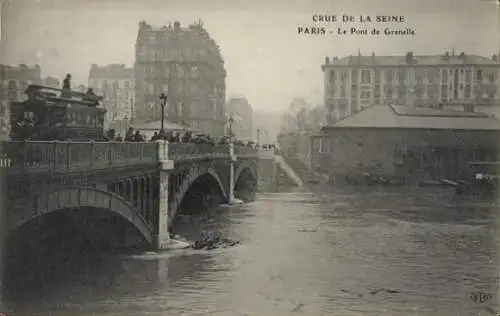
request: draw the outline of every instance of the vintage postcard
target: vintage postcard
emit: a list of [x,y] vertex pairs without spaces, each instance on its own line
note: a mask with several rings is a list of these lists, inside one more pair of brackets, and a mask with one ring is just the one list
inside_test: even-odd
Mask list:
[[123,315],[332,315],[445,316],[500,315],[499,277],[500,249],[498,192],[500,171],[500,2],[496,0],[287,0],[0,0],[0,315]]

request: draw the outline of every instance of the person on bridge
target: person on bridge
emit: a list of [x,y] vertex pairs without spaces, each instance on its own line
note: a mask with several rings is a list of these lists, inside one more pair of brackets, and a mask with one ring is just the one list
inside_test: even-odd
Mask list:
[[145,140],[145,138],[141,135],[139,130],[136,130],[135,134],[133,136],[133,140],[131,141],[138,142],[144,142]]
[[125,136],[125,141],[128,142],[133,142],[134,136],[134,128],[132,127],[130,127],[127,132]]
[[150,142],[153,142],[159,139],[158,132],[154,132],[153,136],[150,138]]

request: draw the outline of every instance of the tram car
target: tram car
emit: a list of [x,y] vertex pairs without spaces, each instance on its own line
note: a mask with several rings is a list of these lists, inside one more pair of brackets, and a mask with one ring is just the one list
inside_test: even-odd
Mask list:
[[45,141],[54,140],[97,141],[104,140],[104,118],[106,111],[98,106],[103,97],[96,96],[90,88],[86,93],[82,93],[65,89],[59,89],[37,85],[30,85],[25,92],[28,97],[26,101],[12,103],[11,108],[11,140],[32,140]]

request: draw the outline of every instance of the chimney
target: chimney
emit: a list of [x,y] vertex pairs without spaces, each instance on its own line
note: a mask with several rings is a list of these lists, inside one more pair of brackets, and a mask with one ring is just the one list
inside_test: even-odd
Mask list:
[[455,56],[455,51],[453,47],[452,52],[452,56]]
[[331,62],[330,61],[329,57],[325,57],[325,65],[327,65]]
[[409,52],[407,52],[406,57],[406,63],[408,64],[412,64],[413,60],[413,52],[411,51]]

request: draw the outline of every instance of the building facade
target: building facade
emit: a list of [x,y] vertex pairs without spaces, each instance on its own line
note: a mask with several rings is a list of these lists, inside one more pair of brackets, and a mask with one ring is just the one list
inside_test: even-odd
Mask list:
[[328,111],[328,124],[332,124],[337,120],[350,115],[372,104],[387,104],[404,105],[413,104],[419,107],[433,107],[450,103],[457,104],[471,104],[493,106],[499,103],[500,99],[498,74],[500,66],[499,56],[495,55],[491,58],[462,53],[458,54],[446,52],[443,56],[414,56],[412,52],[408,52],[405,56],[376,56],[373,52],[371,56],[357,56],[325,58],[325,63],[321,66],[324,73],[324,101]]
[[[102,105],[106,111],[106,119],[107,125],[111,125],[115,122],[127,121],[134,118],[134,109],[135,95],[134,72],[133,68],[127,67],[123,64],[112,64],[103,67],[93,64],[90,69],[88,87],[93,89],[94,93],[103,97]],[[79,88],[85,90],[80,92],[86,92],[86,87],[83,86]]]
[[26,100],[25,89],[31,84],[42,84],[41,73],[41,69],[39,65],[31,67],[23,64],[16,66],[0,65],[0,134],[2,134],[2,139],[6,139],[10,129],[10,104],[13,102],[20,102]]
[[188,27],[181,27],[180,22],[177,21],[172,25],[155,28],[145,22],[140,22],[136,46],[135,75],[136,105],[137,117],[141,120],[159,120],[161,115],[161,107],[159,97],[161,93],[166,93],[168,97],[166,112],[169,121],[188,126],[214,136],[222,136],[227,122],[224,109],[225,103],[225,83],[226,73],[220,50],[217,44],[203,27],[201,23],[189,25]]
[[235,137],[241,140],[253,140],[253,108],[248,102],[246,98],[230,98],[227,104],[227,111],[229,115],[233,117],[234,122],[232,126],[232,132],[234,133]]
[[373,105],[328,127],[323,128],[321,132],[313,137],[309,150],[311,154],[311,164],[315,171],[328,174],[333,181],[340,183],[349,177],[368,174],[401,180],[406,182],[443,179],[464,180],[471,176],[470,161],[496,161],[498,157],[500,130],[500,123],[495,117],[477,112],[449,111],[436,109],[391,105]]

